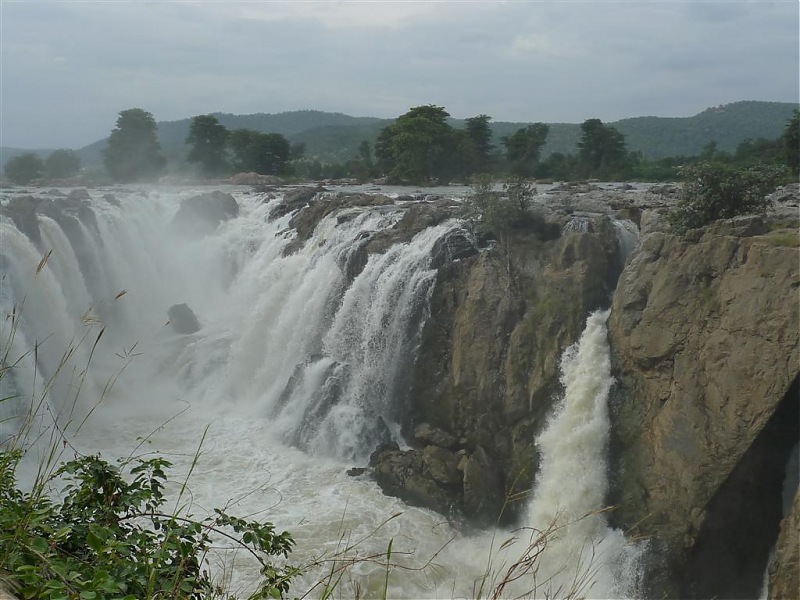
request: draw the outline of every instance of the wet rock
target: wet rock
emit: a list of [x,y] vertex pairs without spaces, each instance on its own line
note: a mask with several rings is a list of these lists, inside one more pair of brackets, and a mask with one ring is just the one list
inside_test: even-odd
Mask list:
[[415,428],[413,436],[415,441],[423,445],[431,445],[438,446],[442,448],[451,449],[455,448],[458,444],[458,439],[453,435],[439,428],[435,427],[428,423],[422,423]]
[[238,216],[239,207],[235,199],[229,194],[218,191],[213,191],[184,199],[181,203],[179,209],[173,218],[171,226],[184,235],[205,235],[211,233],[223,222]]
[[795,493],[794,500],[786,517],[782,520],[779,537],[775,547],[775,553],[770,565],[769,572],[768,597],[773,600],[796,600],[800,595],[800,493]]
[[503,498],[496,492],[502,485],[502,480],[498,466],[480,446],[469,458],[464,467],[463,485],[464,507],[464,514],[477,524],[489,525],[499,522],[503,505]]
[[347,475],[353,477],[357,477],[362,475],[366,472],[366,468],[362,467],[355,467],[348,469],[346,472]]
[[293,189],[285,193],[282,202],[277,205],[273,210],[271,214],[272,218],[279,218],[285,215],[308,206],[311,200],[321,193],[327,191],[323,186],[315,187],[301,187]]
[[172,305],[168,310],[168,317],[171,327],[176,333],[183,334],[192,334],[196,332],[200,329],[200,324],[195,314],[186,303]]
[[436,482],[447,485],[458,484],[462,482],[463,477],[462,473],[458,470],[458,459],[454,453],[441,447],[431,445],[424,448],[421,453],[423,469],[423,473],[429,476]]
[[41,242],[41,234],[37,214],[37,207],[43,200],[30,195],[26,196],[12,198],[6,206],[0,206],[0,215],[6,215],[13,221],[17,229],[23,233],[30,239],[33,244],[38,246]]

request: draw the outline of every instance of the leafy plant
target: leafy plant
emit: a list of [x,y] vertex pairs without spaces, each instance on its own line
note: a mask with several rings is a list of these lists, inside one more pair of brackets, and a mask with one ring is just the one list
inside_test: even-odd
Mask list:
[[[290,581],[299,572],[295,567],[274,565],[268,557],[287,557],[295,542],[288,532],[276,532],[273,524],[243,520],[216,508],[212,516],[201,519],[164,510],[166,475],[171,463],[162,457],[125,459],[116,467],[97,456],[82,456],[66,462],[49,477],[38,481],[30,493],[19,491],[15,473],[23,453],[15,450],[0,453],[0,561],[6,582],[20,598],[77,599],[86,600],[112,598],[131,600],[158,598],[198,599],[218,596],[223,592],[215,585],[203,562],[215,538],[225,540],[248,551],[259,563],[262,578],[251,599],[280,598],[288,591]],[[60,483],[65,484],[56,500],[44,491]]]
[[684,166],[680,171],[683,179],[682,195],[676,209],[668,217],[670,223],[676,233],[684,233],[690,229],[701,227],[719,219],[730,218],[739,215],[766,211],[770,203],[766,197],[785,175],[785,168],[773,166],[762,166],[743,169],[732,169],[724,165],[706,162]]

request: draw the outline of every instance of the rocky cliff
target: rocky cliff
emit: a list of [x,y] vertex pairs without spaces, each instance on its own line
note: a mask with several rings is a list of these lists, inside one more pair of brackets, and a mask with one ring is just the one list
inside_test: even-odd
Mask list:
[[798,238],[796,218],[788,221],[746,217],[714,224],[681,238],[659,231],[646,236],[620,278],[608,326],[618,384],[612,398],[612,469],[615,479],[611,502],[620,506],[614,514],[618,526],[650,540],[651,548],[647,586],[651,597],[713,598],[757,598],[763,580],[768,556],[778,536],[782,516],[781,497],[788,456],[800,437],[798,374],[800,370],[798,307]]
[[[513,520],[525,503],[536,469],[535,435],[542,430],[557,396],[559,359],[564,349],[579,338],[589,312],[609,304],[620,265],[617,231],[608,217],[599,215],[577,219],[550,214],[552,220],[511,231],[503,243],[494,245],[473,256],[441,266],[409,386],[412,409],[405,430],[414,449],[403,452],[396,448],[385,448],[372,457],[377,479],[386,490],[415,503],[466,516],[470,521],[485,524]],[[421,493],[422,480],[427,492]]]

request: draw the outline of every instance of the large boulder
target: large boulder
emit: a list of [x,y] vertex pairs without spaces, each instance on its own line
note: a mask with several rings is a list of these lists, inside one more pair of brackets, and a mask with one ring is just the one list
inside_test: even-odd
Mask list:
[[172,225],[180,233],[192,235],[205,235],[213,232],[223,222],[238,216],[239,210],[238,204],[231,194],[216,190],[184,199],[181,203],[179,209],[173,218]]
[[200,328],[200,324],[195,314],[186,303],[172,305],[168,310],[168,317],[170,325],[175,332],[183,335],[196,333]]
[[618,527],[649,539],[651,548],[646,585],[651,597],[756,597],[759,593],[768,555],[776,539],[781,516],[780,497],[787,457],[800,436],[797,382],[800,365],[798,309],[798,244],[797,223],[764,223],[756,219],[734,219],[691,232],[684,238],[657,231],[645,237],[622,273],[608,324],[617,385],[612,394],[612,472],[616,473],[609,502],[620,507],[612,514]]

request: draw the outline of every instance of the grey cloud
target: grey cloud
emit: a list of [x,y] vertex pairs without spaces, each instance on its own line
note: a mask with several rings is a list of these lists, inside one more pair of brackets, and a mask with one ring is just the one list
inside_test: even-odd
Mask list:
[[[442,104],[457,118],[486,112],[498,120],[578,122],[594,116],[607,120],[645,114],[688,115],[715,104],[744,99],[797,101],[797,6],[792,3],[760,4],[676,2],[639,3],[575,2],[443,3],[421,6],[383,5],[379,11],[359,16],[356,5],[343,4],[350,13],[335,14],[333,5],[280,5],[225,3],[26,3],[3,5],[2,144],[28,146],[80,146],[108,134],[119,110],[140,105],[161,120],[182,118],[208,112],[276,112],[300,108],[343,111],[351,114],[393,117],[420,103]],[[313,8],[325,9],[310,17]]]

